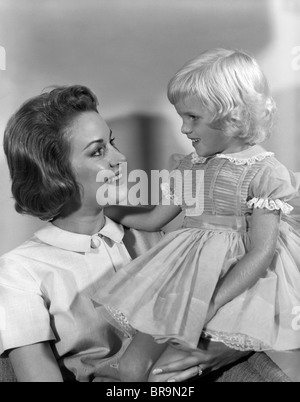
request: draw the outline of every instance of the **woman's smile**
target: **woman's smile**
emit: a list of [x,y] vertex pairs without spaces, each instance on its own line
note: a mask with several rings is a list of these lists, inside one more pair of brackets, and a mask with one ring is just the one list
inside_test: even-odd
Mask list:
[[107,178],[105,179],[105,183],[110,184],[112,184],[120,181],[123,176],[122,173],[118,172],[118,173],[111,177],[112,178]]

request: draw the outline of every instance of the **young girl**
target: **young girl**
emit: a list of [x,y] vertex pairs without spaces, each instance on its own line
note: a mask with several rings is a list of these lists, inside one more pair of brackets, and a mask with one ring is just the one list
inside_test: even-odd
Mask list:
[[[267,152],[258,144],[267,138],[271,130],[275,108],[266,79],[256,61],[246,53],[234,50],[214,49],[204,53],[184,66],[169,83],[168,97],[183,121],[182,132],[192,143],[196,152],[181,159],[172,176],[179,172],[184,177],[189,177],[184,172],[202,172],[204,179],[197,207],[192,207],[185,201],[189,183],[163,184],[163,196],[172,202],[170,206],[159,205],[150,211],[133,212],[128,208],[118,212],[117,218],[126,226],[152,231],[161,228],[183,210],[185,215],[182,228],[167,235],[157,246],[125,268],[100,290],[94,300],[108,311],[107,318],[134,339],[120,363],[119,367],[123,381],[166,380],[159,367],[166,362],[178,360],[185,353],[184,348],[197,348],[201,334],[235,349],[248,351],[300,349],[300,335],[292,326],[294,308],[300,305],[300,225],[291,217],[285,217],[293,211],[288,202],[299,195],[300,175],[292,173],[275,158],[273,153]],[[193,197],[197,185],[193,182]]]

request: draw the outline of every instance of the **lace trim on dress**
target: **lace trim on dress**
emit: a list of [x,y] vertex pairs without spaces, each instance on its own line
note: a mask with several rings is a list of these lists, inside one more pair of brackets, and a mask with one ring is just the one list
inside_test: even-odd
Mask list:
[[239,158],[224,154],[217,154],[216,157],[219,158],[223,159],[227,159],[231,162],[237,165],[252,165],[263,160],[267,157],[274,156],[274,153],[270,152],[266,152],[259,154],[249,158]]
[[180,199],[172,192],[169,184],[167,183],[162,183],[161,185],[161,189],[164,196],[167,200],[171,200],[173,201],[175,205],[180,206],[182,204]]
[[263,161],[266,158],[270,156],[274,156],[274,153],[272,152],[263,152],[263,153],[253,156],[250,158],[236,158],[232,156],[224,154],[217,154],[216,157],[222,159],[228,159],[228,160],[236,165],[254,165],[254,163]]
[[259,198],[254,198],[247,202],[247,205],[250,209],[253,205],[253,208],[257,208],[261,209],[266,208],[269,210],[280,210],[285,214],[290,214],[290,213],[294,208],[290,205],[288,203],[284,202],[279,199],[274,200]]
[[258,340],[247,335],[238,333],[234,333],[230,334],[225,332],[209,331],[209,330],[203,332],[206,337],[210,338],[211,341],[224,343],[228,347],[240,351],[254,351],[258,352],[270,350],[272,349],[270,346]]
[[192,164],[202,164],[206,163],[206,162],[208,158],[204,157],[200,157],[195,151],[193,154],[192,152],[192,158],[191,160]]
[[[274,153],[270,152],[264,152],[249,158],[240,158],[225,154],[216,154],[215,157],[222,159],[226,159],[233,163],[237,165],[252,165],[263,160],[267,157],[274,156]],[[192,164],[202,164],[206,163],[207,160],[213,158],[211,157],[200,157],[195,151],[192,155],[192,159],[191,160]]]
[[119,310],[105,304],[105,308],[109,314],[124,331],[130,338],[133,338],[136,332],[135,330],[130,324],[126,316]]

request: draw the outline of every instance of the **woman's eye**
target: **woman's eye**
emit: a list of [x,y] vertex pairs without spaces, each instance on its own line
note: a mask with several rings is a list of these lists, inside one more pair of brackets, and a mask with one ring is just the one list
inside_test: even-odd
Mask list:
[[105,151],[103,147],[99,148],[92,154],[93,157],[98,156],[103,156],[105,152]]
[[[102,147],[98,148],[94,153],[93,151],[92,157],[95,157],[104,156],[107,150],[107,149],[106,145],[105,147]],[[115,138],[112,138],[110,141],[110,145],[114,147],[116,147],[115,140]]]

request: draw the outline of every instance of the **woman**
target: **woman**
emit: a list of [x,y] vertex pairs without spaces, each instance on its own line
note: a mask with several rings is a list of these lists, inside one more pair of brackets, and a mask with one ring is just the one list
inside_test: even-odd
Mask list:
[[[109,325],[95,308],[91,299],[103,279],[111,277],[132,259],[123,242],[124,228],[104,216],[103,207],[107,202],[107,197],[102,204],[96,196],[99,185],[96,181],[97,173],[110,171],[110,177],[103,185],[107,187],[118,185],[118,199],[110,199],[109,204],[117,204],[127,196],[126,182],[120,173],[120,164],[126,160],[115,146],[111,131],[97,110],[97,98],[88,88],[79,86],[57,88],[27,101],[9,121],[4,137],[4,147],[12,180],[12,191],[18,212],[31,215],[49,222],[46,226],[21,246],[3,256],[0,261],[0,304],[6,316],[0,331],[0,354],[10,359],[19,382],[33,382],[92,381],[96,379],[103,381],[118,381],[118,361],[131,341]],[[240,354],[217,344],[203,345],[203,351],[194,352],[187,358],[168,367],[168,371],[178,371],[177,381],[184,381],[200,373],[202,369],[218,368],[239,358]]]

